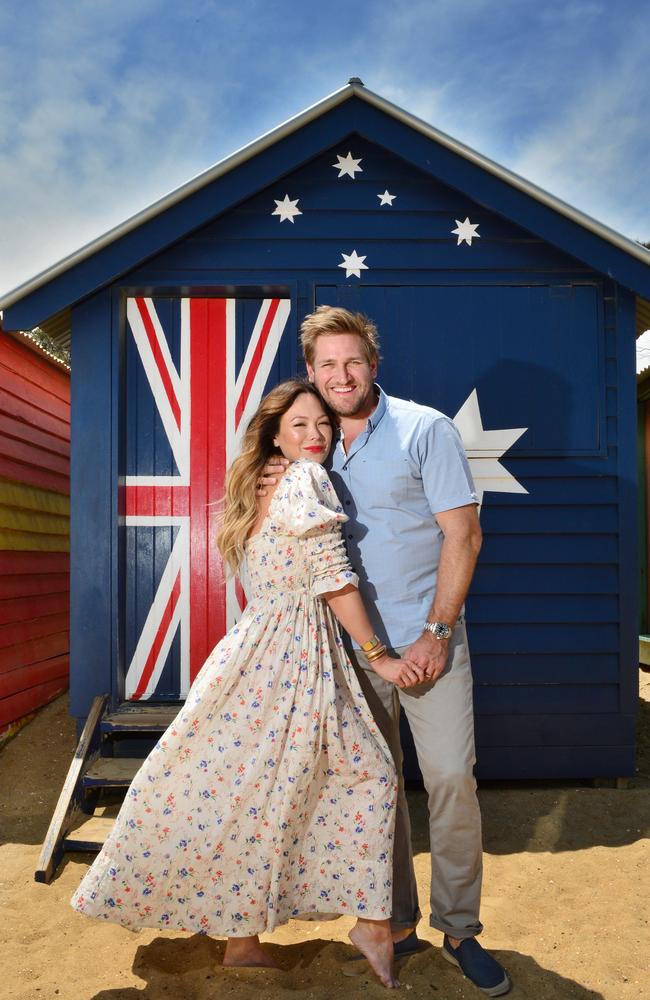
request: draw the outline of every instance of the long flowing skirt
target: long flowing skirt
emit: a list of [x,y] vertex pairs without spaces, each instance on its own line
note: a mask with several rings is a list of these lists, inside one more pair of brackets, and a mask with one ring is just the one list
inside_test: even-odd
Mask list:
[[390,753],[372,717],[330,611],[324,602],[304,590],[248,606],[241,621],[214,648],[193,685],[185,704],[135,776],[113,830],[70,902],[79,912],[132,927],[152,926],[218,935],[245,936],[267,931],[299,914],[331,912],[381,919],[390,916],[396,774]]

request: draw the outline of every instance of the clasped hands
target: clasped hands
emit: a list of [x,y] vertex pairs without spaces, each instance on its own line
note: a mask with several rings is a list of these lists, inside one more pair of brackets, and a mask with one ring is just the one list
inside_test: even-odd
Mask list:
[[372,664],[375,671],[384,679],[400,688],[407,688],[421,684],[434,682],[443,672],[447,661],[448,647],[448,640],[438,640],[425,631],[404,653],[402,658],[386,656]]

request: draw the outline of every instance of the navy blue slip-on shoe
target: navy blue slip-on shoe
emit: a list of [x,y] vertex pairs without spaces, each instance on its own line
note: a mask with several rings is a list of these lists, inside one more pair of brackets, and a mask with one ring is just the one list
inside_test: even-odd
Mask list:
[[474,937],[462,940],[457,948],[453,947],[445,934],[442,950],[443,958],[460,968],[464,975],[485,994],[490,997],[498,997],[508,992],[511,987],[509,978],[503,967],[486,951]]
[[401,957],[407,955],[413,954],[421,950],[423,946],[423,942],[418,938],[415,929],[410,934],[393,945],[395,958]]

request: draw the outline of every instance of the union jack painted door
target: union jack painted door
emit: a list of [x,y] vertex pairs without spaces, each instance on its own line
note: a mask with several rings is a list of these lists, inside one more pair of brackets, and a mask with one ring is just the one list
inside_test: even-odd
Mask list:
[[184,698],[191,683],[212,648],[238,616],[244,596],[237,582],[226,578],[215,542],[216,522],[226,468],[237,453],[242,433],[265,391],[295,369],[294,338],[284,336],[291,309],[289,298],[133,298],[126,302],[126,439],[120,499],[124,593],[122,634],[124,646],[122,677],[118,678],[119,694],[126,700],[178,700]]

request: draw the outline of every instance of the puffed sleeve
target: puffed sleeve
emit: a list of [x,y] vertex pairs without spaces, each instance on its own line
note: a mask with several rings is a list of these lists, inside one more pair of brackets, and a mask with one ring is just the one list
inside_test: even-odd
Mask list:
[[342,509],[326,471],[317,463],[302,460],[295,463],[287,470],[278,486],[279,495],[275,506],[276,516],[286,533],[303,540],[305,556],[309,562],[312,592],[319,594],[338,590],[350,584],[358,587],[358,577],[351,569],[341,532],[341,524],[348,520]]

